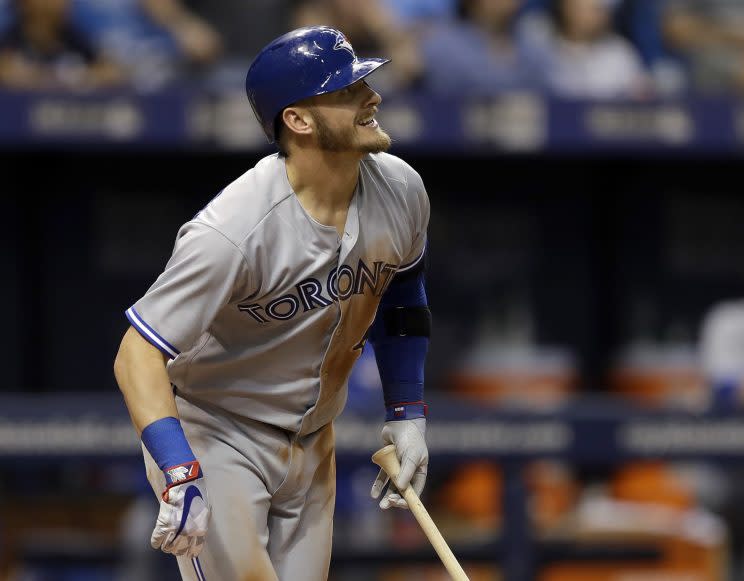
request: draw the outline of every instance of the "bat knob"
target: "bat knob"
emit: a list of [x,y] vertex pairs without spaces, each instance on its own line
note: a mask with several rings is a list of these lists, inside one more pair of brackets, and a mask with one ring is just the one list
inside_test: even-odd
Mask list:
[[387,473],[390,478],[395,479],[398,475],[400,471],[400,464],[396,454],[395,447],[392,443],[375,452],[372,456],[372,462],[379,466]]

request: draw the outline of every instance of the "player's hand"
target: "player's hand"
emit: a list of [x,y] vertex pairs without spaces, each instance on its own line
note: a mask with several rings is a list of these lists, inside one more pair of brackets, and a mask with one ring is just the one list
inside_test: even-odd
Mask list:
[[[211,512],[204,478],[201,473],[197,462],[172,468],[166,471],[166,478],[170,483],[163,494],[156,524],[151,537],[152,547],[177,556],[185,555],[190,558],[198,556],[204,545]],[[199,475],[194,477],[191,472]]]
[[[382,509],[393,507],[408,509],[407,503],[399,491],[405,490],[409,483],[419,497],[425,485],[428,462],[428,451],[425,440],[426,422],[425,417],[408,420],[388,421],[382,429],[382,439],[384,444],[393,444],[401,466],[400,473],[394,482],[390,482],[387,491],[379,504]],[[388,475],[381,469],[371,489],[371,497],[378,499],[389,479]]]

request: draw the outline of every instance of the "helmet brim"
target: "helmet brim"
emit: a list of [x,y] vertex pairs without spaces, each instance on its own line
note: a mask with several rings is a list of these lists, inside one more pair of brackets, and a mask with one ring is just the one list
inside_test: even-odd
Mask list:
[[386,63],[390,62],[390,59],[378,58],[368,58],[364,59],[355,59],[349,67],[335,71],[329,75],[320,86],[321,90],[316,94],[323,94],[342,89],[352,84],[369,75]]

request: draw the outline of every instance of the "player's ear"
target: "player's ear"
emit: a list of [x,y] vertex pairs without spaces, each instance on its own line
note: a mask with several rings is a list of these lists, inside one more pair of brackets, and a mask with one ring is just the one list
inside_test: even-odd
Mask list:
[[303,135],[311,134],[313,130],[313,124],[312,117],[307,109],[300,107],[286,107],[282,113],[282,119],[289,130],[295,133]]

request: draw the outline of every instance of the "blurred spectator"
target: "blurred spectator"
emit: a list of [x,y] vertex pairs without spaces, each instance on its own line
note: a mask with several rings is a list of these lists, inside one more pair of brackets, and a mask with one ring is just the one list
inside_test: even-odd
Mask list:
[[211,25],[220,34],[224,57],[235,60],[239,59],[243,77],[247,65],[263,46],[289,29],[289,10],[290,0],[230,0],[182,0],[185,7]]
[[[699,348],[703,367],[711,392],[712,409],[723,412],[740,412],[744,406],[744,299],[728,299],[713,304],[704,315],[702,322]],[[727,468],[721,477],[728,485],[728,494],[718,494],[718,501],[731,529],[732,541],[737,561],[736,566],[738,573],[734,578],[739,579],[744,578],[744,561],[742,547],[744,543],[744,472],[740,466],[735,464]]]
[[397,16],[395,17],[406,25],[415,26],[420,23],[435,19],[450,18],[454,16],[457,8],[457,0],[384,0],[385,3],[389,10]]
[[550,64],[547,68],[549,89],[560,96],[571,98],[623,98],[648,96],[651,91],[650,81],[637,51],[632,44],[611,29],[611,0],[552,0],[549,10],[554,36],[548,59]]
[[744,301],[723,301],[712,306],[705,316],[702,325],[700,348],[703,368],[712,392],[712,402],[715,408],[726,410],[740,409],[744,400]]
[[617,6],[614,12],[614,23],[616,30],[630,40],[638,51],[644,64],[653,78],[653,86],[655,94],[666,96],[678,96],[687,90],[689,82],[687,73],[683,64],[678,57],[670,53],[665,45],[662,32],[662,12],[663,8],[659,0],[623,0]]
[[661,35],[661,7],[659,1],[639,0],[619,0],[613,10],[613,26],[615,30],[630,40],[641,56],[642,61],[648,66],[652,65],[666,54]]
[[200,65],[213,63],[220,54],[221,46],[221,40],[216,31],[203,20],[199,18],[177,0],[140,0],[142,6],[149,17],[158,25],[168,32],[176,42],[182,53],[189,62]]
[[47,89],[64,87],[70,89],[90,89],[121,84],[126,79],[121,69],[97,52],[91,41],[72,25],[70,18],[70,0],[16,0],[12,6],[12,18],[10,26],[0,38],[0,84],[14,89]]
[[291,20],[293,28],[314,25],[327,25],[339,29],[349,38],[358,54],[365,56],[384,56],[392,59],[391,63],[375,75],[374,84],[389,84],[390,88],[403,88],[415,85],[419,80],[423,70],[423,66],[415,37],[396,17],[382,0],[302,0],[295,3]]
[[456,96],[467,94],[488,94],[505,89],[539,88],[544,78],[542,52],[517,19],[521,0],[460,0],[458,20],[437,22],[422,35],[422,52],[426,66],[425,86],[437,94]]
[[141,90],[156,89],[180,78],[209,71],[220,55],[222,43],[219,35],[212,27],[185,7],[181,0],[74,0],[74,20],[78,26],[93,38],[106,54],[126,68],[134,86]]
[[668,47],[686,61],[691,78],[693,89],[703,92],[722,92],[729,91],[744,92],[744,3],[739,0],[667,0],[662,16],[662,29],[664,38]]

